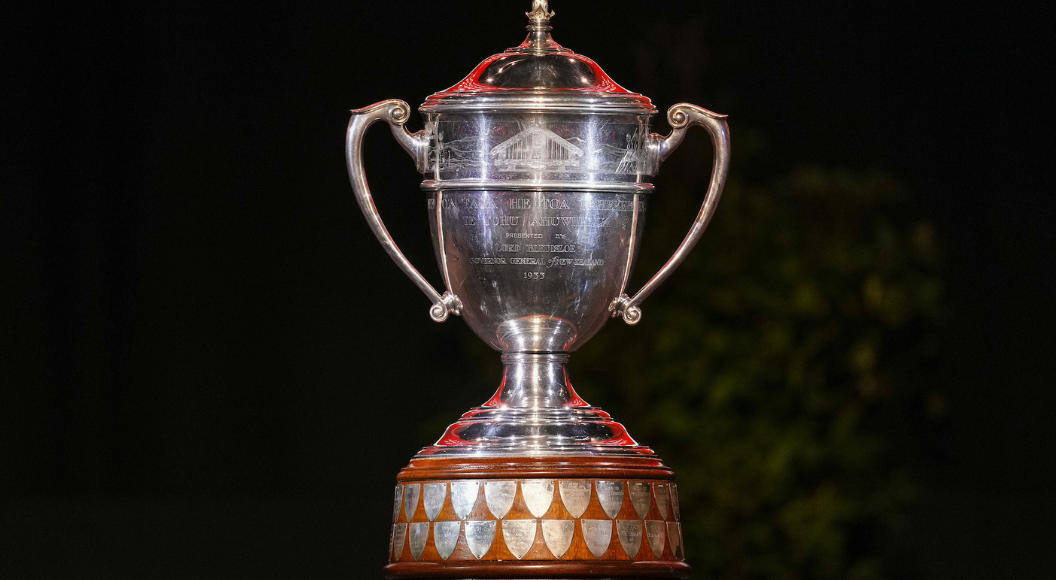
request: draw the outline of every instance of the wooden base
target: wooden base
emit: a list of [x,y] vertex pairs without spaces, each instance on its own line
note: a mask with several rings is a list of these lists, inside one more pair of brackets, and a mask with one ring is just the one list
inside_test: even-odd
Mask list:
[[398,475],[389,563],[384,572],[388,578],[560,579],[583,578],[685,578],[690,572],[684,561],[677,495],[673,472],[653,455],[620,457],[495,458],[487,459],[416,458]]

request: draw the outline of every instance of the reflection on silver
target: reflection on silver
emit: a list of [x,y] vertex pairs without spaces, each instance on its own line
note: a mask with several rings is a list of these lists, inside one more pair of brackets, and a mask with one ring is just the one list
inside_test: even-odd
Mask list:
[[656,503],[662,517],[666,520],[668,517],[668,491],[667,484],[661,483],[654,483],[653,486],[654,494],[656,499]]
[[501,520],[508,512],[512,506],[515,498],[517,485],[517,481],[490,481],[485,483],[485,494],[486,502],[490,511],[496,518]]
[[466,521],[466,535],[468,547],[473,555],[478,559],[484,556],[490,548],[494,540],[497,522],[493,520],[487,521]]
[[407,524],[395,524],[393,530],[393,554],[392,561],[398,561],[402,558],[407,532]]
[[412,519],[417,508],[420,491],[420,484],[405,484],[404,489],[403,500],[405,517],[409,521]]
[[542,525],[543,537],[547,547],[556,558],[560,558],[566,553],[570,546],[574,533],[574,520],[543,520]]
[[656,520],[646,520],[645,525],[646,536],[651,549],[656,558],[662,558],[663,553],[666,540],[666,527],[665,522]]
[[470,480],[466,481],[455,481],[451,482],[451,497],[452,505],[456,514],[459,518],[464,520],[468,515],[472,509],[479,493],[479,481]]
[[581,517],[588,507],[591,493],[591,482],[580,480],[567,480],[559,482],[559,488],[562,501],[566,509],[574,519]]
[[430,526],[430,522],[409,523],[409,541],[412,557],[417,561],[421,556],[425,548],[428,538]]
[[593,520],[583,519],[581,524],[585,542],[588,548],[593,555],[598,558],[602,558],[607,551],[611,541],[612,531],[612,520]]
[[510,551],[518,560],[523,558],[534,543],[536,535],[536,520],[503,520],[502,525],[503,536],[507,547]]
[[650,484],[646,482],[629,482],[628,487],[628,492],[632,503],[638,516],[643,519],[647,516],[651,501],[651,493]]
[[543,517],[550,508],[553,500],[555,483],[554,480],[526,480],[521,482],[522,495],[527,506],[532,515],[537,518]]
[[615,481],[597,481],[596,487],[600,502],[606,514],[611,518],[615,518],[619,513],[622,507],[624,496],[624,487],[623,482]]
[[398,521],[400,505],[401,505],[402,493],[401,485],[397,485],[395,489],[395,494],[393,510],[393,522]]
[[667,525],[668,539],[671,548],[672,556],[677,559],[681,559],[685,556],[682,553],[682,542],[680,524],[676,522],[668,522]]
[[423,502],[427,518],[431,521],[435,520],[443,506],[447,491],[447,483],[428,483],[424,485]]
[[642,540],[642,524],[641,520],[619,520],[617,523],[617,534],[621,544],[627,556],[633,559],[638,553],[640,549]]
[[443,560],[447,560],[453,552],[456,546],[460,530],[461,522],[456,521],[452,522],[434,522],[434,542],[437,550],[440,556]]
[[670,501],[674,520],[680,521],[680,511],[678,494],[677,489],[677,484],[672,483],[669,487]]

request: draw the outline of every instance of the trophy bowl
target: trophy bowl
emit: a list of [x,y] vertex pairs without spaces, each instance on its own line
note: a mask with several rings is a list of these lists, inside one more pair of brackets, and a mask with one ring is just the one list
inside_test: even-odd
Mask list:
[[[633,325],[642,320],[641,302],[677,268],[701,237],[717,206],[729,165],[729,132],[723,116],[693,105],[677,104],[667,112],[672,131],[667,137],[649,132],[656,111],[649,99],[620,87],[594,62],[553,42],[547,1],[534,0],[524,43],[485,60],[457,85],[429,97],[420,108],[425,128],[412,134],[405,126],[411,109],[404,101],[391,100],[353,111],[346,142],[349,175],[357,201],[383,248],[431,301],[430,315],[437,323],[459,315],[480,338],[503,355],[504,375],[493,398],[452,424],[434,445],[424,448],[399,475],[387,573],[391,577],[530,578],[549,577],[685,577],[674,474],[605,412],[586,403],[573,390],[566,367],[570,355],[616,316]],[[627,292],[653,187],[650,178],[695,125],[709,132],[714,146],[713,175],[702,206],[687,236],[668,262],[634,295]],[[389,235],[373,203],[362,164],[363,136],[370,125],[384,120],[423,175],[433,246],[446,289],[438,293],[407,260]]]

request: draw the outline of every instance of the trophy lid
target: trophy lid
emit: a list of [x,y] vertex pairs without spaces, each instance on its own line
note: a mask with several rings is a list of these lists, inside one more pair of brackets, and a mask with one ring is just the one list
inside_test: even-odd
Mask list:
[[528,38],[520,45],[486,59],[458,84],[444,91],[431,95],[419,109],[423,112],[530,110],[653,114],[657,112],[647,97],[627,90],[616,83],[592,60],[563,47],[551,38],[549,20],[556,14],[548,10],[547,0],[533,0],[533,10],[527,14],[530,20]]

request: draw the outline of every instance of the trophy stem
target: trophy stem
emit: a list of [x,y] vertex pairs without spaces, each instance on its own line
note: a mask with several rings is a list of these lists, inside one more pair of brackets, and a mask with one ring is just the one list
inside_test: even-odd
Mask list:
[[483,407],[498,407],[532,409],[575,407],[588,407],[587,403],[576,394],[569,380],[566,366],[570,355],[562,353],[537,354],[533,353],[505,353],[501,356],[504,367],[503,379],[498,391]]

